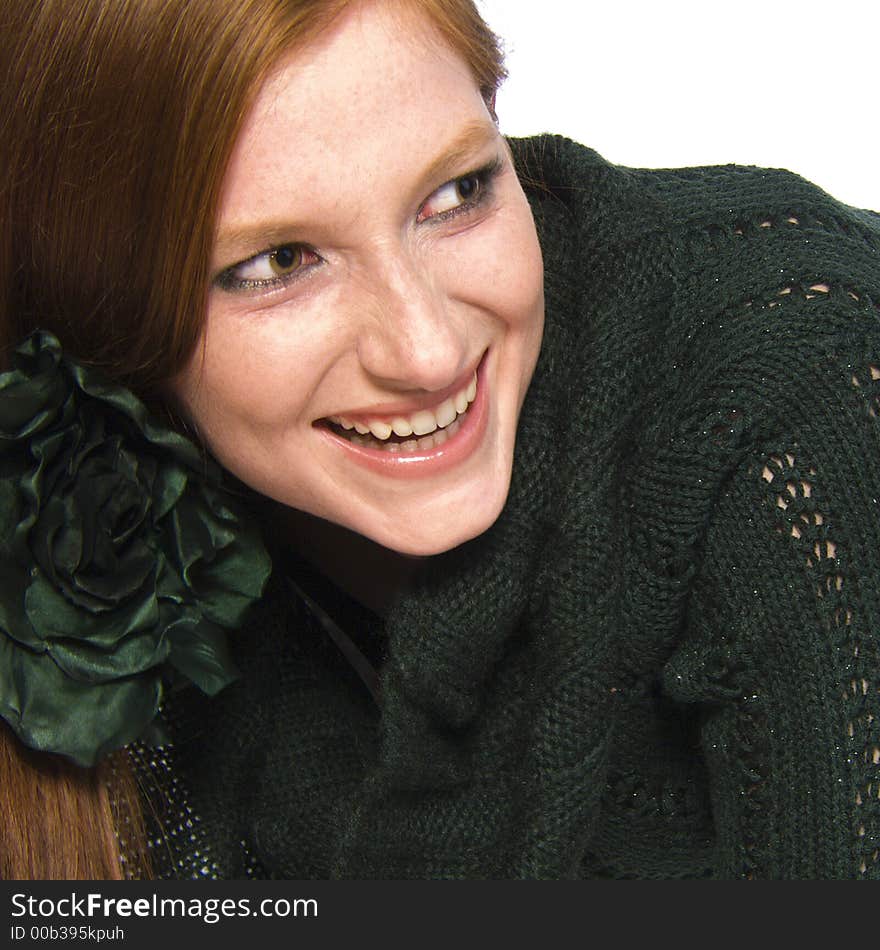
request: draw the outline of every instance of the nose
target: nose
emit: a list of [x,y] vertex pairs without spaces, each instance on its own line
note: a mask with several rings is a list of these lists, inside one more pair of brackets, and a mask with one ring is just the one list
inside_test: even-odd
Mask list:
[[379,268],[373,268],[368,291],[364,296],[368,309],[360,322],[357,349],[361,365],[376,380],[387,387],[402,390],[416,389],[434,391],[446,387],[464,371],[469,357],[468,328],[440,277],[421,261],[401,254],[391,258],[386,256]]

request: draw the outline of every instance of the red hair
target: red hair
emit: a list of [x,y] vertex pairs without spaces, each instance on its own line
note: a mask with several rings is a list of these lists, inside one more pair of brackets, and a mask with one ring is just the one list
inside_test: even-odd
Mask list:
[[[38,326],[56,334],[67,353],[96,366],[149,402],[160,402],[163,384],[185,365],[202,333],[217,206],[224,172],[241,123],[263,80],[282,55],[308,43],[354,2],[387,2],[426,21],[465,59],[488,103],[505,73],[498,43],[470,0],[237,0],[234,4],[203,0],[1,0],[0,103],[0,351],[5,351]],[[99,770],[79,770],[58,758],[26,752],[5,726],[0,725],[0,876],[22,878],[121,877],[118,837],[119,812],[125,813],[129,851],[137,856],[138,800],[125,755]]]

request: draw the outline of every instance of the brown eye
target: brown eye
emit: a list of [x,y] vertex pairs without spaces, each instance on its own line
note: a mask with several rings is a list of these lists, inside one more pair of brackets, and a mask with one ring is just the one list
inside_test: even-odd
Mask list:
[[445,219],[461,213],[466,213],[492,197],[494,179],[503,167],[500,158],[484,168],[448,181],[430,195],[419,210],[417,220],[421,222],[432,218]]
[[259,291],[265,289],[275,289],[285,286],[307,273],[314,267],[322,263],[320,256],[306,245],[294,243],[277,247],[259,254],[247,260],[226,269],[215,280],[217,286],[229,292]]
[[469,201],[473,199],[479,190],[481,183],[476,175],[472,175],[467,177],[459,179],[456,183],[458,195],[462,201]]
[[469,203],[473,202],[479,191],[481,184],[478,175],[472,174],[446,183],[434,193],[423,206],[420,218],[425,219],[440,214],[448,213]]
[[301,265],[303,256],[302,249],[294,245],[285,245],[274,250],[269,256],[269,264],[272,271],[276,276],[287,276]]

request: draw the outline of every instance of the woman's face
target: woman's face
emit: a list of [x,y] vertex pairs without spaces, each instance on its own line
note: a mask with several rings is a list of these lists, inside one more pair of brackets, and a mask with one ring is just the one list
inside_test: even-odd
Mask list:
[[439,553],[481,533],[498,517],[507,496],[518,415],[537,358],[543,323],[542,263],[532,218],[504,143],[465,63],[426,26],[370,3],[348,13],[317,43],[289,57],[263,86],[235,147],[223,186],[205,335],[185,371],[172,383],[176,395],[219,462],[254,489],[285,504],[345,526],[395,551],[421,555]]

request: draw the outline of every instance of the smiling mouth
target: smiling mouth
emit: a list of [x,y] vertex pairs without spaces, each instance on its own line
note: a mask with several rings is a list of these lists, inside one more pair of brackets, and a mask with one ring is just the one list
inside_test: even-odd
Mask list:
[[322,420],[331,431],[355,445],[389,453],[408,454],[422,453],[440,446],[457,433],[477,395],[477,373],[474,372],[469,382],[434,409],[423,409],[408,415],[399,415],[389,419],[351,419],[343,415],[332,416]]

